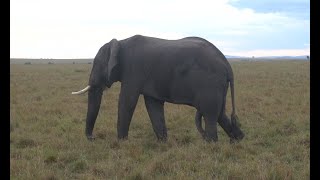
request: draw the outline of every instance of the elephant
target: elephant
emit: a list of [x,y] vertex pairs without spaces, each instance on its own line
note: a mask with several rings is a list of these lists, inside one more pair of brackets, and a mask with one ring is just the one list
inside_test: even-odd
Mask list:
[[[93,64],[87,87],[77,92],[72,92],[72,94],[82,94],[88,92],[88,105],[87,110],[85,134],[88,140],[94,140],[93,130],[100,106],[103,91],[111,87],[114,82],[121,82],[121,87],[118,104],[117,134],[119,140],[127,139],[130,124],[139,96],[143,95],[146,108],[152,124],[153,129],[158,141],[167,141],[167,130],[164,115],[164,102],[187,105],[196,108],[195,124],[203,139],[209,142],[214,142],[218,141],[217,130],[217,122],[222,127],[229,137],[231,142],[238,142],[244,138],[244,134],[240,129],[240,125],[236,114],[234,93],[234,80],[232,68],[224,55],[211,42],[199,37],[188,37],[176,40],[169,40],[139,35],[134,36],[121,40],[113,39],[101,47],[94,58]],[[229,82],[231,89],[232,107],[231,120],[227,117],[225,112],[226,98]],[[202,116],[205,123],[205,129],[202,128]]]

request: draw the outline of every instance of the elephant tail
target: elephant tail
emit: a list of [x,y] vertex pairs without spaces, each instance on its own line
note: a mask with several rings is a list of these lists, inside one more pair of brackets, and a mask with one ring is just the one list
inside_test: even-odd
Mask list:
[[198,111],[197,110],[195,118],[195,122],[197,129],[202,136],[204,137],[205,132],[203,128],[202,127],[202,114]]
[[234,91],[234,82],[233,78],[231,79],[230,80],[231,95],[232,101],[232,109],[231,118],[231,122],[232,126],[235,126],[238,120],[238,118],[236,114],[235,104],[235,100],[234,95],[235,94]]

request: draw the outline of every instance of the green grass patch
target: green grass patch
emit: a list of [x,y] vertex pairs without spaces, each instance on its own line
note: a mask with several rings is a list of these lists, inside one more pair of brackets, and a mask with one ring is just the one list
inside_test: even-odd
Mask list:
[[[118,97],[120,89],[120,83],[115,83],[111,89],[104,93],[94,131],[96,138],[95,142],[89,142],[84,135],[85,120],[87,108],[87,95],[72,96],[71,92],[87,86],[92,64],[54,64],[10,65],[10,175],[12,179],[127,179],[131,180],[150,179],[310,179],[310,65],[308,61],[263,61],[245,62],[240,61],[231,63],[235,76],[235,84],[236,106],[242,131],[247,135],[239,144],[230,144],[229,139],[221,127],[218,127],[219,142],[215,143],[206,143],[197,131],[194,122],[195,109],[191,107],[165,103],[165,115],[168,132],[168,143],[161,143],[157,141],[143,101],[143,96],[139,100],[131,123],[128,141],[118,141],[116,128],[117,124]],[[229,90],[227,101],[227,116],[231,111],[231,99]]]

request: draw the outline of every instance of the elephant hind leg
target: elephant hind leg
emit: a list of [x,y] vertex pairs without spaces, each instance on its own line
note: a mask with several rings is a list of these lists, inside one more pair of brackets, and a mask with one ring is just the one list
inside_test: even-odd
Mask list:
[[220,117],[221,119],[221,113],[223,101],[223,99],[220,93],[217,93],[220,91],[216,91],[215,95],[209,94],[212,96],[208,96],[209,93],[203,93],[200,99],[201,100],[198,108],[197,108],[199,112],[203,115],[205,123],[205,129],[203,135],[204,139],[209,142],[213,141],[214,142],[218,141],[217,128],[217,124]]
[[218,141],[217,129],[217,125],[221,110],[221,107],[218,105],[221,103],[216,103],[216,102],[214,103],[209,103],[211,104],[205,107],[207,107],[205,111],[199,112],[203,115],[205,124],[204,133],[202,133],[203,138],[207,141],[210,142],[214,142]]
[[232,128],[229,118],[224,114],[222,114],[222,119],[221,117],[218,121],[219,124],[231,139],[235,137],[234,136],[232,132]]
[[203,137],[206,141],[210,142],[214,142],[218,141],[217,128],[217,122],[218,116],[211,115],[209,116],[204,115],[205,125],[205,131],[203,135]]
[[221,126],[226,132],[230,138],[230,142],[233,143],[231,142],[239,141],[243,139],[245,135],[244,134],[241,130],[238,125],[232,125],[230,120],[227,116],[226,114],[223,114],[222,118],[219,123]]
[[149,96],[144,96],[145,103],[152,125],[154,131],[159,141],[166,141],[167,139],[167,129],[165,124],[164,111],[164,101],[161,101],[156,99]]
[[237,125],[232,126],[230,119],[229,119],[225,113],[226,95],[227,97],[228,84],[226,84],[225,92],[223,98],[223,103],[222,108],[219,119],[218,120],[219,125],[221,126],[230,138],[230,142],[238,141],[242,139],[243,139],[244,135],[242,131],[241,131]]
[[221,111],[218,121],[219,124],[231,139],[235,138],[234,137],[232,133],[232,127],[230,121],[226,115],[225,112],[226,97],[227,95],[228,84],[226,84],[226,86],[223,98],[223,102]]

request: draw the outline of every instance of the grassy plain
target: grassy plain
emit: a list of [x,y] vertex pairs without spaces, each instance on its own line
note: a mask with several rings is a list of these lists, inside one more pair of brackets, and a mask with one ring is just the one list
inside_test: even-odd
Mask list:
[[[218,127],[219,142],[215,143],[208,143],[202,140],[195,127],[194,121],[195,109],[184,105],[165,104],[165,114],[168,131],[168,143],[157,142],[143,102],[143,97],[140,97],[130,128],[128,141],[118,141],[116,131],[117,106],[120,84],[114,84],[109,91],[104,93],[100,111],[94,131],[97,138],[94,142],[88,142],[84,134],[85,119],[87,106],[87,95],[72,96],[71,91],[79,90],[87,85],[92,64],[52,64],[10,65],[10,175],[12,179],[310,179],[310,70],[308,61],[287,61],[251,62],[240,61],[231,63],[235,76],[236,106],[242,129],[246,135],[243,141],[233,145],[229,144],[229,139],[221,127]],[[227,110],[229,116],[231,107],[230,90],[228,94]]]

